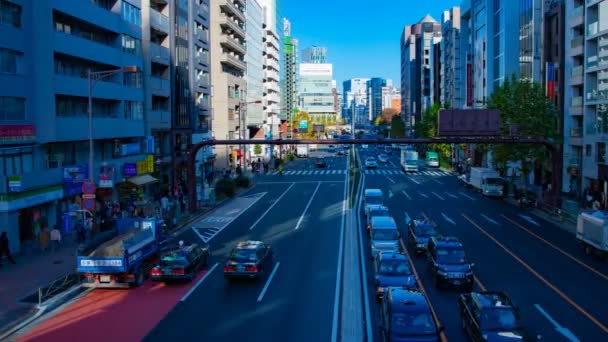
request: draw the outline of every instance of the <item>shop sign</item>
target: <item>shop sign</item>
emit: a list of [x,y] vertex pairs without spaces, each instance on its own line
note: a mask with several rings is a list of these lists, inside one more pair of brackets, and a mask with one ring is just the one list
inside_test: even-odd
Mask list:
[[9,201],[0,201],[0,212],[13,211],[29,207],[37,206],[38,205],[60,199],[64,197],[64,192],[62,189],[58,189],[40,194],[30,196],[16,199]]
[[21,176],[9,176],[8,179],[8,183],[9,191],[12,192],[20,192],[22,187],[22,182]]
[[154,171],[154,156],[152,155],[148,155],[144,160],[137,162],[137,175],[147,174],[155,172]]
[[0,125],[0,144],[5,144],[28,143],[35,142],[36,137],[34,125]]
[[123,164],[123,176],[128,177],[132,177],[137,176],[137,164],[133,163],[127,163]]
[[120,145],[120,152],[121,156],[136,155],[141,153],[141,144],[139,143],[130,143],[128,144],[124,144]]
[[77,165],[64,168],[64,183],[83,183],[88,177],[88,165]]
[[106,174],[100,174],[99,179],[99,188],[112,188],[114,187],[114,183],[112,178],[110,175]]
[[147,136],[145,142],[145,149],[144,153],[153,154],[155,153],[155,145],[154,136]]

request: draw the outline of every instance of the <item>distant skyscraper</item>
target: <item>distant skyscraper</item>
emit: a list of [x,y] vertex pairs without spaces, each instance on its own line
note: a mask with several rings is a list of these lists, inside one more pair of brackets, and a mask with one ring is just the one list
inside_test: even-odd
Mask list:
[[301,63],[299,66],[299,105],[301,110],[308,113],[311,117],[319,119],[323,117],[328,119],[335,120],[336,115],[335,108],[335,102],[332,84],[332,74],[333,76],[332,64],[321,64]]
[[384,86],[385,88],[387,83],[386,79],[376,77],[369,80],[366,85],[367,89],[368,105],[368,119],[371,123],[377,117],[381,115],[383,108],[383,103],[382,90]]
[[349,122],[353,122],[350,120],[355,120],[355,124],[366,124],[363,122],[358,122],[356,113],[357,114],[360,106],[366,111],[367,105],[367,84],[368,78],[355,78],[349,80],[343,81],[342,110],[342,117]]
[[460,7],[454,7],[443,12],[441,20],[442,27],[441,56],[441,73],[442,81],[440,85],[440,92],[439,99],[441,103],[446,104],[453,108],[463,108],[464,104],[464,96],[465,88],[464,79],[459,69],[461,56],[460,49]]
[[284,31],[283,44],[282,69],[283,73],[281,79],[282,86],[281,91],[282,97],[281,102],[283,106],[280,112],[281,114],[281,119],[291,121],[292,112],[297,108],[297,55],[298,41],[290,35],[291,24],[285,17],[283,20]]
[[307,48],[302,51],[302,63],[317,64],[323,64],[327,63],[327,47],[322,47],[312,46],[314,47]]

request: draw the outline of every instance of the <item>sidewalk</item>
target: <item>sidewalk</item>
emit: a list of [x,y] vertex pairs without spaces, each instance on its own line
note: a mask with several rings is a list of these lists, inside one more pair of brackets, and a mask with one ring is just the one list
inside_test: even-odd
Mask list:
[[[557,216],[548,214],[548,213],[541,210],[537,208],[531,208],[526,212],[528,212],[537,217],[552,223],[562,229],[566,231],[574,234],[576,231],[576,224],[568,221],[564,219],[561,219]],[[519,207],[518,203],[514,198],[510,197],[505,197],[504,200],[511,205]]]

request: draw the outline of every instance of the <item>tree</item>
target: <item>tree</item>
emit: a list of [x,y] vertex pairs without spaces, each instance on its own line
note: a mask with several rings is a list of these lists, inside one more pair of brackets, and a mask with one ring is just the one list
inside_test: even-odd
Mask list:
[[[440,110],[444,107],[439,103],[435,103],[430,107],[428,107],[423,116],[421,120],[417,122],[415,128],[417,136],[422,137],[430,138],[437,137],[438,133],[438,115]],[[445,160],[451,158],[451,146],[448,144],[430,144],[429,148],[439,153],[441,157]]]
[[384,124],[384,122],[382,116],[379,116],[375,118],[374,123],[375,126],[379,126],[383,124]]
[[301,120],[302,121],[306,121],[307,122],[308,132],[306,133],[299,133],[300,137],[303,138],[308,139],[316,137],[316,135],[313,130],[313,121],[312,121],[310,116],[307,112],[301,111],[300,111],[296,114],[294,114],[294,125],[299,129]]
[[262,153],[262,146],[259,144],[255,144],[254,147],[254,154],[259,155]]
[[396,115],[392,117],[390,135],[393,138],[401,138],[405,137],[405,125],[400,116]]
[[[558,121],[554,106],[546,96],[544,90],[540,84],[526,80],[519,80],[512,76],[510,80],[507,80],[496,88],[489,98],[488,103],[488,108],[500,110],[501,114],[501,135],[510,136],[515,128],[519,136],[528,136],[545,137],[559,144]],[[496,144],[488,147],[493,154],[493,159],[499,169],[506,169],[508,161],[521,162],[521,173],[524,178],[534,169],[535,163],[546,166],[552,156],[545,145],[535,144]]]
[[398,111],[393,108],[386,108],[382,111],[381,116],[384,124],[391,124],[392,120],[394,116],[398,116],[400,114],[399,111]]

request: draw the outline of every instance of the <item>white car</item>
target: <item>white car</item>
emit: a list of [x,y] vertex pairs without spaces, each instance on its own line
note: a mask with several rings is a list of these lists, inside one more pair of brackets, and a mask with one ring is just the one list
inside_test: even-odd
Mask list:
[[370,157],[365,160],[365,167],[368,168],[377,168],[378,166],[376,159],[374,157]]
[[389,157],[385,154],[380,154],[378,157],[378,161],[382,163],[388,163],[389,159]]

